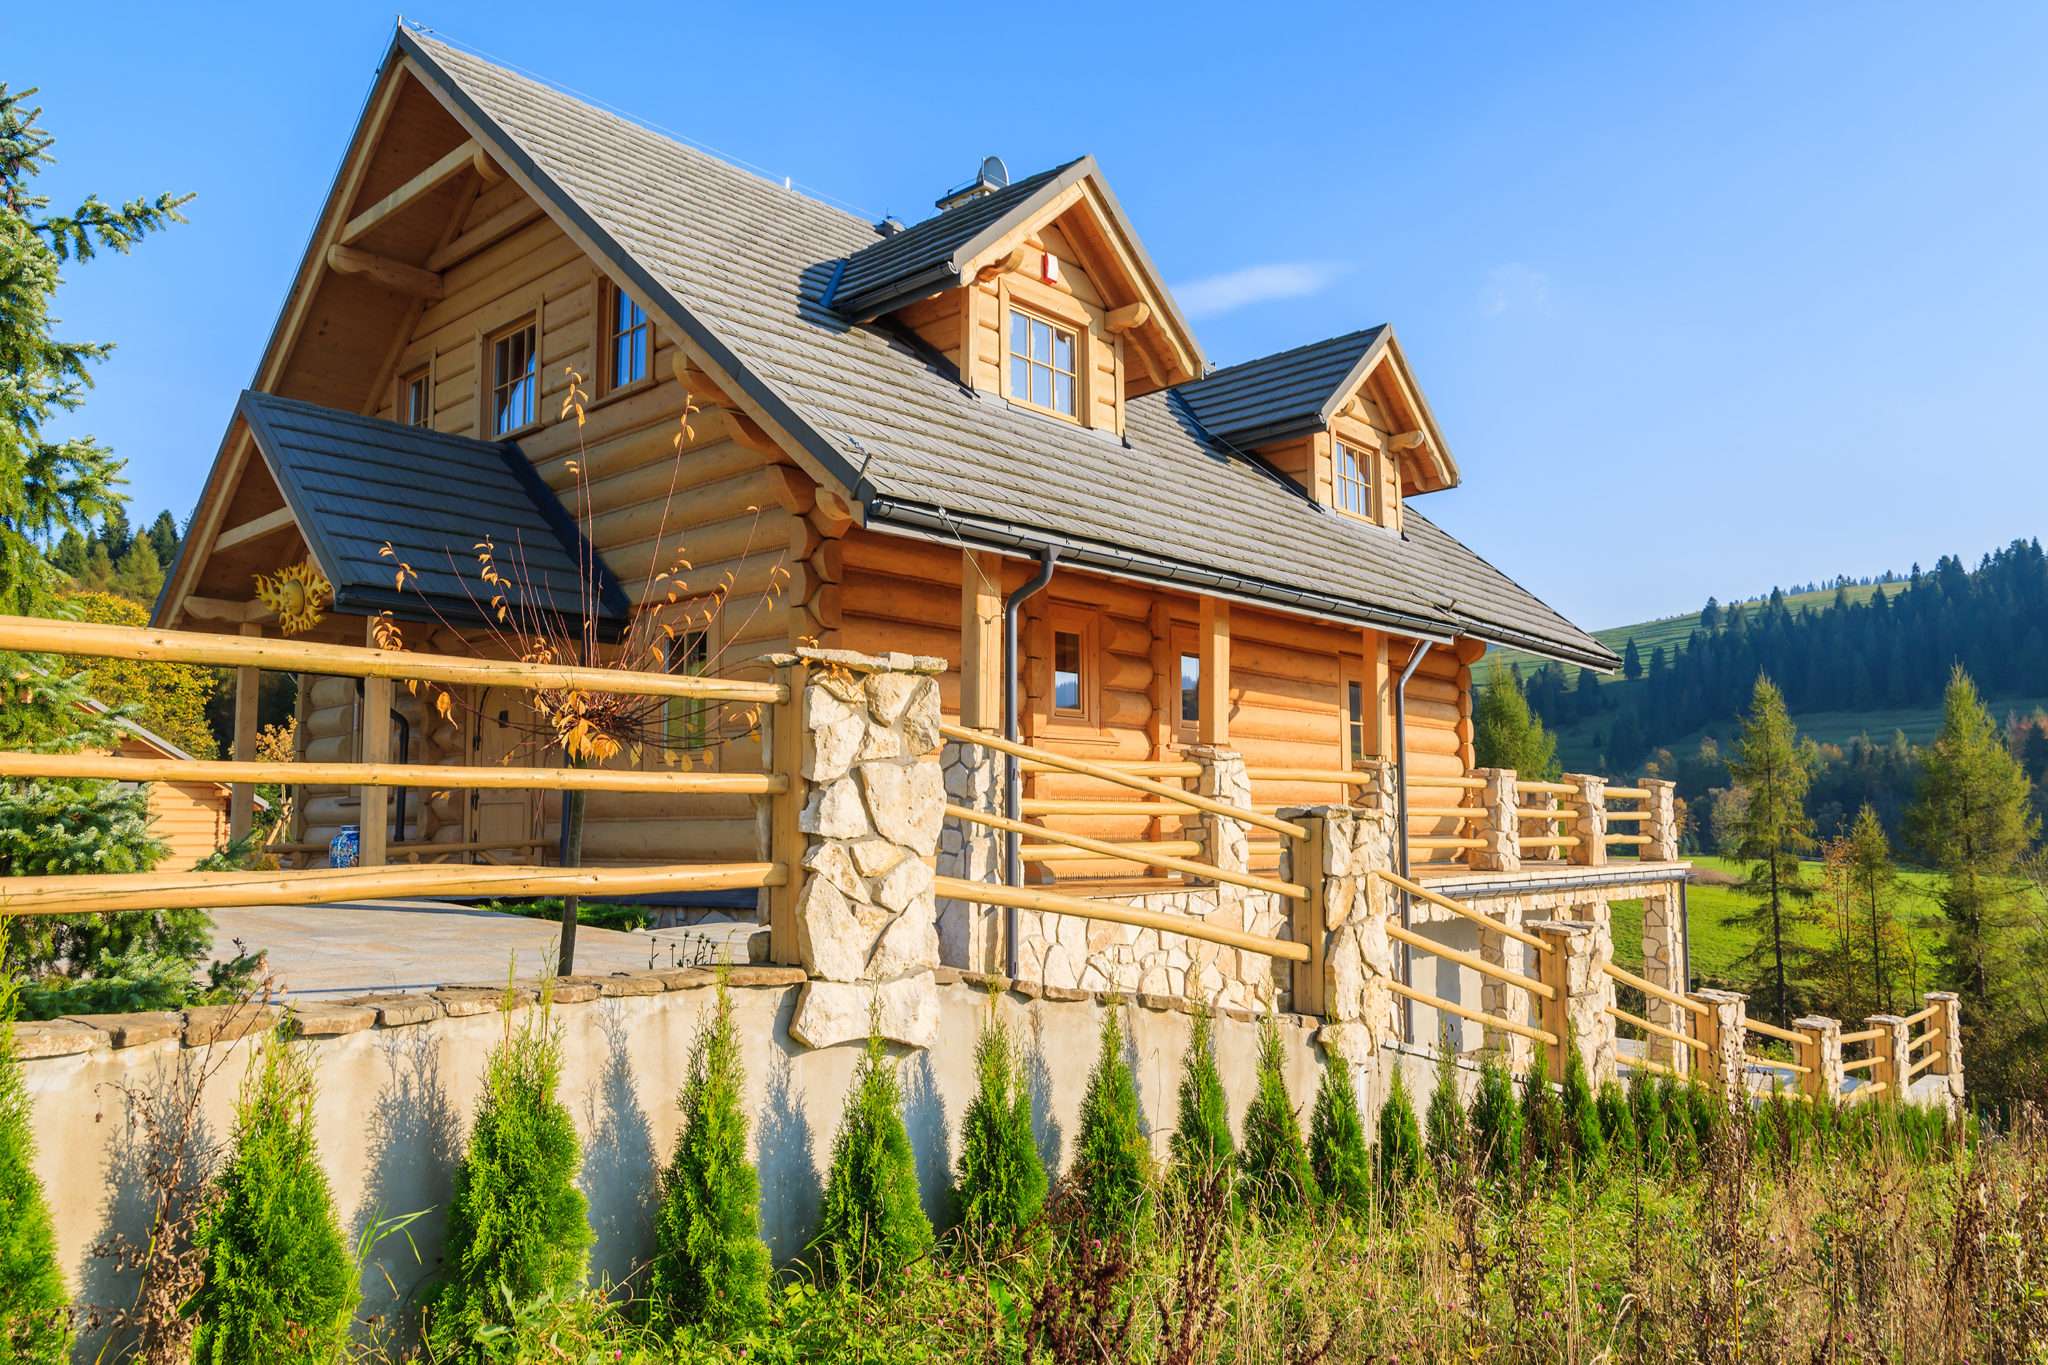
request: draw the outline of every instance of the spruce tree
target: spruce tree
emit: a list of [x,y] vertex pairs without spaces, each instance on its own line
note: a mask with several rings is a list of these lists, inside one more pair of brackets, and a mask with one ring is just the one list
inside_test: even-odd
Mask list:
[[1088,1232],[1099,1237],[1124,1235],[1139,1229],[1150,1214],[1151,1184],[1151,1155],[1139,1113],[1136,1084],[1125,1054],[1126,1039],[1120,1022],[1118,1002],[1112,999],[1104,1013],[1098,1057],[1083,1098],[1071,1176],[1082,1197]]
[[1800,878],[1800,855],[1814,848],[1813,826],[1804,806],[1811,774],[1780,691],[1766,676],[1758,676],[1730,775],[1746,794],[1737,826],[1735,855],[1750,864],[1745,890],[1759,903],[1744,919],[1757,941],[1749,960],[1766,968],[1773,1020],[1781,1027],[1789,1023],[1794,1010],[1785,963],[1794,949],[1801,906],[1812,893]]
[[1228,1108],[1215,1055],[1212,1016],[1206,1008],[1195,1012],[1179,1085],[1175,1130],[1169,1143],[1176,1177],[1186,1189],[1197,1189],[1216,1176],[1229,1180],[1235,1158],[1235,1149],[1229,1123]]
[[1478,766],[1512,769],[1525,780],[1549,780],[1557,774],[1556,739],[1532,713],[1520,680],[1495,668],[1476,699],[1473,718],[1473,735]]
[[1314,1184],[1296,1114],[1287,1089],[1284,1071],[1284,1045],[1276,1022],[1269,1014],[1261,1024],[1254,1094],[1243,1121],[1243,1147],[1240,1162],[1241,1184],[1249,1209],[1268,1221],[1286,1222],[1300,1213]]
[[1458,1095],[1457,1054],[1446,1028],[1440,1037],[1437,1055],[1435,1084],[1426,1113],[1427,1153],[1440,1179],[1462,1162],[1471,1142],[1469,1119]]
[[677,1325],[709,1322],[721,1328],[745,1327],[766,1317],[769,1253],[759,1234],[760,1180],[748,1153],[748,1123],[743,1103],[744,1080],[737,1032],[725,972],[720,972],[713,1014],[697,1033],[677,1102],[682,1118],[670,1163],[660,1178],[660,1201],[655,1220],[655,1252],[648,1279],[648,1294],[656,1318]]
[[1499,1053],[1488,1053],[1482,1060],[1477,1091],[1470,1113],[1472,1142],[1489,1175],[1497,1179],[1507,1179],[1519,1173],[1524,1158],[1524,1139],[1521,1109],[1516,1100],[1511,1078]]
[[821,1211],[821,1228],[813,1242],[826,1279],[866,1290],[884,1283],[930,1251],[934,1232],[922,1207],[913,1150],[901,1115],[901,1092],[894,1063],[887,1057],[880,1033],[871,1032],[855,1074],[834,1144]]
[[592,1236],[585,1197],[575,1185],[582,1155],[573,1120],[557,1096],[562,1064],[561,1042],[545,992],[539,1005],[516,1019],[514,998],[509,991],[501,1011],[504,1031],[487,1058],[482,1093],[450,1204],[445,1254],[446,1274],[428,1313],[427,1332],[437,1354],[449,1360],[481,1360],[491,1356],[487,1337],[513,1320],[517,1307],[545,1294],[571,1295],[582,1288]]
[[53,1224],[33,1166],[34,1142],[30,1125],[31,1105],[14,1040],[17,988],[7,963],[0,959],[0,1360],[28,1365],[59,1365],[69,1359],[72,1331],[67,1295],[57,1256]]
[[971,1249],[993,1249],[1011,1241],[1032,1224],[1046,1200],[1049,1179],[1031,1129],[1031,1102],[1016,1045],[1006,1025],[995,1013],[996,996],[991,995],[990,1010],[976,1045],[977,1090],[963,1114],[956,1191],[963,1232]]
[[[54,162],[52,135],[40,126],[34,88],[16,90],[0,83],[0,279],[7,281],[0,321],[0,421],[0,612],[34,615],[46,599],[54,577],[42,559],[40,544],[119,509],[119,460],[89,435],[56,440],[45,433],[46,422],[79,408],[91,383],[90,370],[112,351],[106,343],[60,341],[55,337],[52,307],[66,261],[90,259],[100,248],[125,253],[140,238],[182,219],[177,211],[189,196],[158,195],[154,200],[134,199],[116,208],[92,194],[69,213],[49,213],[49,198],[31,192],[30,182]],[[8,665],[6,677],[21,671]]]
[[1326,1054],[1310,1121],[1309,1155],[1311,1170],[1325,1206],[1345,1217],[1360,1221],[1369,1214],[1373,1160],[1367,1146],[1349,1064],[1339,1057]]
[[198,1221],[194,1243],[204,1256],[204,1281],[188,1308],[197,1321],[192,1358],[201,1365],[269,1365],[273,1362],[331,1365],[348,1358],[351,1317],[359,1296],[350,1250],[342,1234],[314,1136],[315,1080],[307,1052],[290,1041],[287,1023],[267,1037],[244,1081],[235,1116],[231,1152],[217,1178],[215,1200]]
[[1918,798],[1909,813],[1908,828],[1921,853],[1945,878],[1938,898],[1945,924],[1940,958],[1946,982],[1964,995],[1973,1013],[1988,1018],[1997,1012],[1992,997],[1998,963],[2017,927],[2006,923],[2016,892],[2015,867],[2039,831],[2029,806],[2030,782],[2008,749],[1969,675],[1959,666],[1953,670],[1944,700],[1942,727],[1926,757]]
[[1388,1097],[1381,1109],[1378,1119],[1375,1155],[1383,1198],[1388,1209],[1398,1208],[1405,1195],[1420,1178],[1423,1166],[1422,1136],[1399,1063],[1393,1067]]

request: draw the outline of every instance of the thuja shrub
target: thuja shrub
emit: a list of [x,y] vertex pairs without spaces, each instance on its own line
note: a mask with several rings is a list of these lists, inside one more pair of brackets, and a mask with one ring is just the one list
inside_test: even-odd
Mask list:
[[55,1365],[69,1358],[72,1333],[66,1293],[56,1253],[53,1225],[33,1165],[34,1147],[30,1124],[30,1101],[14,1042],[12,1022],[16,1014],[17,988],[4,961],[0,961],[0,1361]]
[[1126,1039],[1121,1025],[1118,1002],[1111,1000],[1104,1016],[1097,1059],[1082,1101],[1072,1176],[1084,1209],[1078,1223],[1093,1237],[1121,1235],[1139,1228],[1149,1219],[1151,1194],[1151,1158],[1139,1111],[1135,1081],[1126,1058]]
[[1496,1178],[1510,1177],[1519,1171],[1523,1160],[1524,1144],[1521,1110],[1516,1101],[1512,1081],[1504,1062],[1498,1053],[1490,1053],[1482,1060],[1477,1091],[1470,1112],[1471,1135],[1475,1150],[1487,1173]]
[[540,1299],[573,1296],[582,1287],[592,1235],[584,1197],[575,1184],[582,1154],[571,1116],[557,1096],[563,1057],[547,994],[520,1019],[509,991],[501,1010],[504,1032],[487,1059],[482,1094],[449,1208],[444,1279],[427,1313],[427,1336],[437,1355],[449,1359],[488,1359],[490,1338],[515,1326],[523,1306]]
[[770,1257],[759,1233],[760,1184],[748,1152],[748,1121],[742,1104],[744,1080],[736,1026],[724,971],[720,971],[713,1012],[697,1033],[677,1103],[682,1117],[670,1163],[660,1178],[654,1255],[649,1271],[650,1318],[676,1325],[706,1323],[722,1328],[746,1327],[766,1316]]
[[1457,1054],[1446,1029],[1440,1036],[1436,1064],[1435,1084],[1426,1113],[1426,1137],[1428,1154],[1432,1165],[1440,1178],[1462,1163],[1471,1143],[1470,1125],[1467,1112],[1458,1095]]
[[1323,1205],[1343,1217],[1361,1221],[1371,1213],[1372,1157],[1368,1150],[1349,1064],[1339,1057],[1326,1055],[1310,1121],[1309,1162]]
[[204,1280],[188,1308],[197,1321],[192,1355],[205,1365],[267,1365],[271,1362],[336,1362],[347,1356],[351,1315],[359,1298],[354,1265],[338,1222],[328,1181],[320,1164],[313,1126],[316,1084],[307,1052],[290,1040],[288,1021],[266,1039],[244,1082],[235,1113],[231,1151],[216,1180],[216,1196],[199,1220],[194,1239],[204,1258]]
[[1033,1224],[1045,1202],[1049,1180],[1031,1128],[1031,1102],[1016,1044],[1007,1026],[996,1016],[994,996],[976,1046],[977,1088],[962,1117],[960,1150],[955,1194],[961,1214],[961,1232],[970,1248],[983,1251],[1009,1242]]
[[1213,1018],[1206,1008],[1195,1012],[1178,1092],[1176,1124],[1170,1145],[1176,1179],[1187,1189],[1198,1188],[1218,1177],[1228,1180],[1235,1157],[1227,1105],[1214,1050]]
[[1610,1079],[1602,1083],[1595,1100],[1595,1106],[1605,1148],[1610,1158],[1619,1163],[1632,1163],[1638,1159],[1638,1139],[1634,1115],[1628,1096],[1617,1081]]
[[1269,1015],[1261,1023],[1254,1095],[1244,1117],[1242,1154],[1240,1160],[1241,1186],[1247,1208],[1268,1221],[1285,1221],[1299,1215],[1314,1184],[1284,1073],[1284,1046],[1277,1022]]
[[1658,1086],[1650,1074],[1637,1068],[1630,1073],[1628,1098],[1637,1135],[1639,1162],[1645,1172],[1659,1175],[1668,1173],[1673,1165],[1669,1131]]
[[1568,1167],[1571,1154],[1566,1132],[1562,1103],[1551,1083],[1548,1047],[1537,1046],[1533,1063],[1525,1074],[1522,1098],[1522,1119],[1526,1154],[1533,1165],[1542,1170],[1556,1172]]
[[934,1240],[933,1229],[922,1207],[912,1146],[901,1115],[901,1092],[895,1068],[878,1033],[871,1033],[856,1071],[834,1144],[822,1205],[820,1230],[813,1242],[822,1276],[834,1284],[870,1290],[929,1253]]
[[1419,1180],[1423,1166],[1423,1150],[1420,1129],[1406,1086],[1401,1067],[1393,1065],[1389,1094],[1379,1113],[1376,1155],[1382,1194],[1389,1208],[1398,1208],[1407,1191]]
[[1665,1125],[1669,1154],[1669,1168],[1673,1174],[1682,1176],[1691,1174],[1699,1167],[1700,1149],[1682,1084],[1669,1076],[1659,1078],[1655,1086],[1658,1108]]
[[1581,1051],[1575,1043],[1568,1043],[1560,1098],[1565,1139],[1575,1164],[1581,1170],[1590,1170],[1602,1161],[1606,1146],[1605,1137]]

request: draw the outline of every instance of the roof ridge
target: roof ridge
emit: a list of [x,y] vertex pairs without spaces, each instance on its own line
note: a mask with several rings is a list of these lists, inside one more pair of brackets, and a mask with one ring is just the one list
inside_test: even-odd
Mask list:
[[1222,366],[1199,378],[1174,387],[1180,391],[1253,365],[1280,360],[1305,352],[1347,341],[1362,339],[1384,330],[1390,324],[1383,322],[1318,340],[1301,343],[1280,351],[1272,352]]

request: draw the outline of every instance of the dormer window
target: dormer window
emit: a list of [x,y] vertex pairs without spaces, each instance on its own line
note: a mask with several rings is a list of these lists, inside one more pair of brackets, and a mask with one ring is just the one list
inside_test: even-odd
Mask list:
[[1077,377],[1077,333],[1012,305],[1009,314],[1008,339],[1008,398],[1015,401],[1069,418],[1078,418]]
[[1338,510],[1365,520],[1374,520],[1372,471],[1373,466],[1371,453],[1337,441],[1333,443],[1333,500]]

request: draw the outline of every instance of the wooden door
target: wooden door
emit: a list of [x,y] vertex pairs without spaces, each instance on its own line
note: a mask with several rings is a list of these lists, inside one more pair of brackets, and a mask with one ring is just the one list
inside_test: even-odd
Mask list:
[[[522,751],[530,734],[525,720],[530,714],[526,698],[520,689],[494,688],[482,692],[472,744],[472,763],[477,766],[516,766],[525,761]],[[534,801],[532,792],[515,789],[486,789],[471,791],[472,840],[482,845],[503,844],[533,836]],[[526,862],[532,856],[530,850],[513,848],[495,849],[481,849],[480,861]]]

